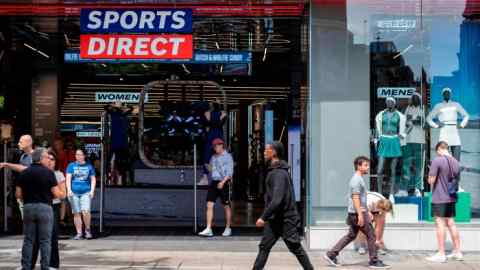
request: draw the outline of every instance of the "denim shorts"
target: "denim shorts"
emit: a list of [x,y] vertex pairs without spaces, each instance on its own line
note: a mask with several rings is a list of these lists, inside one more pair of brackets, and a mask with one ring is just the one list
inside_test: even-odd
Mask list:
[[84,194],[74,194],[71,196],[69,198],[70,205],[72,209],[73,214],[78,214],[82,212],[90,212],[91,208],[91,200],[89,192]]

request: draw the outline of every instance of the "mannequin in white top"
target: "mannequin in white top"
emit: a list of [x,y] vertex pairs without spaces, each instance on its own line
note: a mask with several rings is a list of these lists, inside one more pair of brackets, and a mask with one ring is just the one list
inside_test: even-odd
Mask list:
[[425,120],[425,112],[422,103],[422,98],[420,94],[414,93],[409,100],[409,104],[405,111],[405,114],[407,118],[406,129],[406,145],[403,149],[403,170],[402,168],[403,176],[403,186],[406,190],[402,190],[402,194],[397,194],[397,196],[408,196],[407,190],[412,190],[414,190],[415,196],[420,197],[423,189],[423,176],[424,163],[423,163],[425,147],[425,132],[424,128]]
[[[460,161],[461,149],[461,142],[458,130],[458,127],[464,128],[468,125],[469,116],[463,107],[458,103],[451,100],[452,89],[448,88],[444,88],[442,91],[444,101],[441,103],[435,105],[435,106],[428,116],[427,119],[428,124],[433,128],[440,128],[439,141],[443,141],[447,142],[454,158]],[[458,114],[460,114],[463,118],[459,126],[458,122]],[[432,121],[436,118],[438,118],[438,123]]]

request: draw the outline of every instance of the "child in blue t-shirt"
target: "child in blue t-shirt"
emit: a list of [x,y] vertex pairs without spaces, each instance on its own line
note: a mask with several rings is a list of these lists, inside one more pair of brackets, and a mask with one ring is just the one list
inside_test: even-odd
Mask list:
[[74,217],[74,221],[77,234],[74,238],[75,240],[79,240],[83,238],[82,229],[82,219],[85,226],[85,239],[91,239],[92,237],[90,229],[91,217],[90,213],[91,205],[91,201],[94,196],[96,181],[95,174],[95,170],[92,165],[86,162],[86,156],[84,150],[78,149],[75,155],[76,161],[69,164],[67,168],[67,186],[68,196]]

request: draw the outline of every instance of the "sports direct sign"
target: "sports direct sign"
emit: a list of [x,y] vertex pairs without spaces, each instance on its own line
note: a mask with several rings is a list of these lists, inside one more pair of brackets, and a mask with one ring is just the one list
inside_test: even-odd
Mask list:
[[188,9],[99,9],[82,9],[80,17],[81,21],[81,32],[84,33],[192,33],[192,10]]
[[191,59],[193,55],[193,38],[191,34],[182,34],[192,32],[192,11],[188,9],[81,9],[81,30],[84,34],[80,35],[80,58],[85,59]]
[[167,35],[80,35],[80,57],[91,59],[191,59],[193,56],[193,46],[192,35]]

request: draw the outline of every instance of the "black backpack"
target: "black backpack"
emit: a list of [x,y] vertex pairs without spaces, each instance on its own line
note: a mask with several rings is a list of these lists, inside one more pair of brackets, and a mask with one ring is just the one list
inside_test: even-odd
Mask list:
[[451,198],[457,199],[458,197],[457,193],[458,193],[459,188],[459,184],[460,178],[459,179],[460,173],[459,171],[459,173],[455,175],[452,170],[450,164],[449,159],[448,157],[444,157],[446,158],[449,169],[449,175],[447,185],[447,189],[449,194]]

